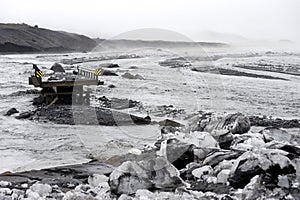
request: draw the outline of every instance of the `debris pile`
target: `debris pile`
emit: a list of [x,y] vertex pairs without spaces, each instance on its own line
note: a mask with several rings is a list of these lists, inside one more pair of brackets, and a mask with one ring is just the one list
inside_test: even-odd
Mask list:
[[[260,131],[256,132],[251,131],[251,120],[246,116],[240,113],[230,114],[220,116],[213,113],[202,113],[190,119],[189,125],[172,127],[172,123],[162,127],[162,133],[160,137],[151,149],[143,149],[136,153],[130,153],[109,159],[104,164],[101,160],[70,167],[67,166],[37,171],[0,175],[0,196],[5,198],[58,199],[118,199],[122,200],[145,199],[266,199],[300,199],[300,145],[291,145],[289,132],[275,127],[264,128]],[[101,169],[95,170],[96,166]]]

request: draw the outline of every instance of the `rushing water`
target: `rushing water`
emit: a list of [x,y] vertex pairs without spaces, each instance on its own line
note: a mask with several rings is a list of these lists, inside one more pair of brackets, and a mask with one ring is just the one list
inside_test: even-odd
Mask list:
[[[111,155],[123,153],[133,148],[137,148],[154,142],[159,133],[159,127],[155,125],[139,126],[114,127],[71,125],[57,125],[49,123],[24,120],[18,120],[13,117],[3,116],[9,108],[15,107],[21,112],[34,109],[31,101],[35,95],[31,94],[21,95],[13,93],[34,88],[28,84],[28,78],[31,73],[33,63],[38,64],[46,74],[52,64],[65,58],[95,56],[100,53],[92,53],[90,54],[71,54],[67,56],[62,54],[44,54],[0,55],[0,96],[1,100],[0,107],[0,173],[7,170],[14,171],[20,171],[28,169],[35,169],[58,165],[84,162],[89,160],[89,153],[104,159]],[[290,81],[230,76],[192,72],[189,68],[175,69],[159,66],[158,62],[173,56],[167,55],[157,55],[148,53],[146,57],[133,59],[122,59],[104,62],[113,62],[121,65],[117,72],[121,75],[127,71],[133,74],[141,74],[146,80],[131,80],[120,77],[102,77],[106,84],[103,86],[89,87],[97,97],[104,95],[110,97],[128,98],[143,102],[144,111],[135,110],[131,112],[145,116],[145,109],[153,113],[159,105],[173,105],[177,108],[182,108],[189,114],[199,110],[216,110],[222,112],[242,112],[248,114],[275,116],[287,118],[300,118],[300,77],[289,75],[256,71],[252,73],[267,74],[286,78]],[[254,61],[258,59],[267,59],[300,65],[300,59],[298,55],[262,56],[242,58],[226,57],[225,53],[225,58],[212,62],[213,65],[221,66],[230,65],[237,62]],[[85,66],[94,67],[103,62],[94,62],[84,63]],[[107,84],[114,84],[117,88],[109,89]],[[130,66],[137,66],[137,69],[129,69]],[[183,117],[176,119],[184,121]],[[155,119],[156,115],[150,116]]]

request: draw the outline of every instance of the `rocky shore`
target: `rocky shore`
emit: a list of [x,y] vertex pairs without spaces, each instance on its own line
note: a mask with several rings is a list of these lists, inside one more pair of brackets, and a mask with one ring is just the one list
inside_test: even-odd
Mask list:
[[165,126],[161,126],[161,135],[152,147],[133,151],[124,155],[111,157],[107,160],[97,160],[79,165],[66,166],[18,173],[7,173],[0,175],[0,198],[7,199],[108,199],[132,200],[137,199],[220,199],[224,200],[235,199],[300,199],[300,146],[293,141],[293,136],[288,130],[284,130],[277,127],[261,127],[260,131],[253,131],[251,127],[254,120],[240,113],[222,115],[202,112],[189,119],[189,124],[185,126],[172,126],[172,122]]

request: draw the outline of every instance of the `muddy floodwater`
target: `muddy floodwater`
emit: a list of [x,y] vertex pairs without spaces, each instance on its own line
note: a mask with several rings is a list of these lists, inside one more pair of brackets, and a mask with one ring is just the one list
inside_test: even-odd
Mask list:
[[[32,72],[32,63],[36,63],[45,74],[51,73],[50,67],[56,62],[61,63],[67,70],[74,71],[78,65],[95,69],[104,63],[114,63],[119,65],[118,68],[108,68],[119,76],[102,76],[105,85],[85,87],[91,91],[91,104],[95,106],[99,105],[98,98],[105,96],[109,98],[126,98],[140,102],[138,106],[121,110],[124,112],[144,117],[148,114],[155,122],[167,118],[174,119],[184,124],[186,123],[186,117],[200,110],[223,112],[240,112],[250,115],[262,115],[292,119],[299,119],[300,109],[300,54],[296,52],[236,51],[226,50],[207,50],[206,55],[211,59],[204,59],[202,55],[198,57],[194,55],[189,57],[184,53],[180,54],[168,51],[158,51],[153,48],[134,52],[119,52],[110,55],[123,55],[134,54],[139,56],[115,56],[105,60],[97,59],[105,54],[97,52],[88,53],[0,55],[0,162],[0,173],[6,171],[22,171],[32,169],[39,169],[52,166],[80,163],[89,161],[91,157],[106,159],[113,155],[117,155],[128,152],[133,148],[141,148],[147,145],[152,145],[160,134],[159,125],[155,124],[146,125],[114,126],[78,125],[58,125],[47,121],[23,120],[18,120],[11,116],[3,116],[11,108],[15,108],[20,112],[36,109],[32,104],[32,99],[38,95],[26,91],[35,88],[28,84],[28,78]],[[227,70],[227,75],[210,70],[194,71],[192,67],[197,67],[202,69],[215,67]],[[161,61],[171,61],[167,59],[176,60],[183,65],[161,65]],[[137,74],[139,78],[128,78],[124,73]],[[66,62],[71,59],[81,61],[72,65]],[[247,73],[255,74],[248,77]],[[104,56],[110,56],[107,52]],[[236,71],[245,73],[235,73]]]

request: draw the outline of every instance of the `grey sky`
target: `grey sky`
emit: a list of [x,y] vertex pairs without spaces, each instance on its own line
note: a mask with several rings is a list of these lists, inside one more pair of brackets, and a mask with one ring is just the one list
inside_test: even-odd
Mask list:
[[80,1],[52,0],[11,0],[7,1],[2,1],[0,7],[0,22],[26,23],[33,25],[37,24],[42,27],[58,30],[62,30],[84,34],[93,37],[111,37],[130,30],[142,28],[159,28],[172,30],[188,36],[195,40],[202,40],[200,32],[204,30],[208,30],[225,33],[230,33],[242,35],[249,38],[256,38],[272,40],[287,39],[295,41],[300,41],[300,1],[298,0],[147,0],[109,0],[105,1],[89,0]]

